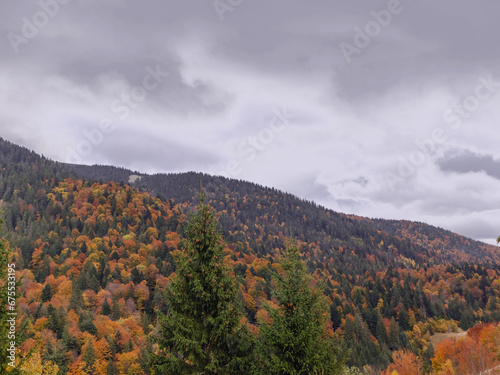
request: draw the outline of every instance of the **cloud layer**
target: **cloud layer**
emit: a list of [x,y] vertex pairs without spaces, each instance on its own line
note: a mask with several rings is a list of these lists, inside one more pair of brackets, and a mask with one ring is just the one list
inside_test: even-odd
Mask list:
[[60,161],[119,165],[146,172],[170,172],[194,170],[249,180],[283,189],[343,212],[367,216],[424,221],[491,243],[500,231],[500,176],[497,129],[500,109],[500,51],[495,47],[500,30],[496,17],[500,4],[490,2],[470,3],[394,0],[365,3],[319,0],[312,3],[279,0],[225,1],[135,1],[43,0],[29,3],[7,0],[0,4],[0,127],[2,136]]

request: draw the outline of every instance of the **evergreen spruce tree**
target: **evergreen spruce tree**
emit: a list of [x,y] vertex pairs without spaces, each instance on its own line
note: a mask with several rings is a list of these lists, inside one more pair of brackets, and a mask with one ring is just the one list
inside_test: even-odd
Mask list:
[[83,360],[85,364],[83,370],[85,373],[90,374],[94,374],[96,371],[96,355],[94,347],[94,342],[92,339],[88,344],[83,354]]
[[122,336],[120,332],[121,331],[117,331],[115,335],[114,340],[113,347],[115,352],[121,354],[123,351],[123,345],[121,344]]
[[136,285],[137,285],[141,282],[143,278],[142,278],[140,273],[136,267],[134,267],[131,272],[131,281]]
[[423,366],[423,373],[426,374],[430,374],[432,370],[432,358],[433,358],[435,354],[433,345],[429,343],[429,346],[424,350],[422,354]]
[[79,327],[82,332],[87,332],[91,334],[92,335],[97,336],[98,334],[97,328],[94,323],[93,320],[92,315],[89,313],[81,313],[79,323]]
[[106,374],[109,375],[117,375],[117,370],[115,365],[112,359],[111,358],[108,362],[108,364],[106,370],[107,371]]
[[112,303],[113,301],[113,304],[111,310],[111,319],[114,321],[116,321],[120,319],[121,315],[118,299],[114,297]]
[[260,331],[260,341],[258,347],[259,356],[262,374],[290,375],[323,374],[339,374],[343,363],[338,357],[338,351],[333,342],[326,334],[326,321],[328,314],[328,307],[326,299],[320,290],[316,290],[310,287],[311,278],[307,273],[304,265],[300,258],[299,249],[294,243],[287,247],[282,263],[283,274],[276,276],[276,288],[273,294],[279,304],[279,308],[273,308],[267,304],[266,309],[271,319],[271,324],[261,322]]
[[52,289],[49,283],[48,282],[42,291],[42,295],[41,296],[42,302],[46,302],[50,301],[53,295]]
[[202,191],[196,213],[192,217],[186,229],[185,249],[176,256],[176,275],[166,293],[168,312],[165,316],[159,312],[160,336],[158,340],[160,351],[153,359],[152,367],[155,374],[239,374],[248,373],[247,367],[251,350],[246,329],[241,322],[242,315],[236,303],[238,289],[230,269],[224,264],[223,245],[216,217],[212,208],[204,203],[204,192]]
[[76,280],[75,280],[73,281],[72,282],[72,293],[70,299],[70,303],[69,308],[74,310],[78,313],[84,305],[84,302],[83,298],[82,291]]
[[48,307],[48,316],[49,314],[48,320],[47,327],[55,333],[58,339],[62,339],[63,329],[64,327],[62,323],[59,315],[57,310],[54,308],[52,304],[51,303]]
[[125,345],[123,351],[124,353],[129,352],[133,350],[133,344],[131,340],[129,340]]
[[394,318],[391,318],[389,326],[388,341],[388,345],[391,350],[397,350],[401,347],[400,338],[400,328],[398,324]]
[[98,293],[100,288],[100,285],[95,275],[94,275],[89,278],[89,283],[87,289],[93,290],[94,292]]
[[101,314],[104,315],[109,316],[111,312],[111,310],[110,306],[108,302],[108,299],[106,298],[103,303],[101,307]]
[[73,351],[73,350],[79,354],[80,354],[80,344],[77,338],[69,333],[67,324],[65,325],[62,336],[62,341],[64,345],[67,350]]

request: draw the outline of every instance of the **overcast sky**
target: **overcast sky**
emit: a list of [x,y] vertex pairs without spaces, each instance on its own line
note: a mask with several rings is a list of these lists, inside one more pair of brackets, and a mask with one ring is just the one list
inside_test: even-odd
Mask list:
[[50,0],[34,1],[4,0],[0,2],[0,135],[59,161],[122,166],[148,173],[198,171],[243,179],[285,190],[342,212],[366,216],[422,221],[491,243],[500,232],[500,132],[500,51],[498,47],[500,3],[494,1],[420,0],[360,1],[336,0],[155,0]]

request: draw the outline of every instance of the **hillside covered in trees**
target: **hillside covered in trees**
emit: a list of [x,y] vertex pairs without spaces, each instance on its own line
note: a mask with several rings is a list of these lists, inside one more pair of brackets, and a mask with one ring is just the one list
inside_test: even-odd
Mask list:
[[[0,197],[5,218],[4,234],[22,279],[18,297],[19,325],[25,327],[26,337],[20,349],[24,354],[35,348],[39,355],[39,365],[51,363],[59,374],[150,374],[150,358],[157,351],[153,340],[158,334],[158,314],[169,312],[163,295],[177,273],[175,254],[185,249],[186,224],[193,211],[201,184],[206,192],[206,202],[216,210],[224,244],[224,260],[237,282],[237,294],[247,329],[258,336],[262,319],[268,319],[266,304],[276,304],[273,291],[288,237],[295,238],[313,286],[320,285],[328,304],[329,336],[335,337],[341,350],[348,353],[347,364],[352,367],[370,366],[373,371],[386,369],[400,371],[404,363],[417,363],[423,374],[462,368],[461,359],[470,348],[478,346],[493,366],[499,347],[496,322],[500,321],[500,254],[497,248],[421,223],[367,219],[337,213],[285,193],[246,182],[194,173],[146,176],[128,186],[128,176],[139,173],[111,167],[84,167],[53,162],[25,149],[2,140],[0,144]],[[435,349],[429,340],[434,333],[469,329],[480,322],[461,344],[445,343]]]

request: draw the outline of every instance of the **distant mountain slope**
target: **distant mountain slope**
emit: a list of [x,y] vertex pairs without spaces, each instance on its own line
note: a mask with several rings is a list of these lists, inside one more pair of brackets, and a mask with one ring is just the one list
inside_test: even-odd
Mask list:
[[[293,235],[311,241],[327,238],[332,240],[324,244],[328,247],[337,247],[344,242],[356,237],[366,238],[373,237],[365,246],[374,246],[384,239],[386,246],[394,245],[402,255],[417,262],[426,260],[430,257],[437,263],[454,261],[481,262],[500,262],[500,249],[494,246],[482,243],[427,224],[404,221],[365,218],[337,213],[310,202],[272,188],[267,188],[253,183],[193,172],[177,174],[167,174],[145,175],[120,168],[97,166],[85,166],[67,165],[73,172],[89,178],[128,183],[130,174],[142,175],[142,179],[131,185],[146,190],[167,200],[171,199],[176,202],[193,204],[201,185],[207,190],[212,199],[211,203],[218,211],[230,213],[222,221],[224,231],[237,230],[238,224],[243,224],[251,228],[253,218],[258,217],[263,206],[268,212],[266,224],[276,227],[283,222],[288,230],[287,235]],[[269,243],[264,239],[259,247],[271,249],[277,244]],[[389,240],[378,231],[392,235]],[[390,261],[390,255],[384,262]]]
[[[434,258],[441,258],[455,262],[459,261],[476,262],[493,262],[498,263],[500,255],[500,247],[495,246],[471,239],[441,228],[419,222],[415,222],[404,220],[392,220],[374,219],[366,222],[382,231],[402,239],[404,238],[411,239],[412,243],[432,250],[431,255]],[[452,252],[452,254],[447,253]]]
[[270,232],[274,235],[281,233],[282,237],[295,236],[307,242],[320,241],[322,246],[322,256],[327,257],[341,246],[355,248],[363,253],[369,253],[376,247],[383,264],[401,261],[396,254],[419,263],[426,262],[431,258],[437,264],[453,261],[482,262],[500,262],[499,248],[472,240],[445,230],[421,223],[378,219],[371,219],[341,214],[273,188],[267,188],[253,183],[193,172],[174,174],[162,174],[150,175],[111,166],[84,166],[53,162],[33,152],[4,140],[0,140],[0,161],[4,164],[15,164],[16,176],[8,175],[3,178],[17,178],[23,174],[29,174],[34,185],[48,178],[82,177],[93,181],[112,182],[128,184],[131,174],[143,177],[130,185],[149,192],[173,203],[185,203],[193,205],[201,185],[205,188],[214,208],[223,214],[220,219],[225,237],[235,239],[245,230],[245,236],[249,237],[249,246],[259,254],[266,254],[276,248],[282,248],[283,244],[281,240],[267,238],[261,235]]
[[[166,310],[162,293],[175,271],[174,253],[183,248],[184,223],[192,210],[201,183],[207,191],[208,202],[218,211],[226,247],[226,260],[232,268],[240,286],[240,299],[250,327],[255,331],[259,317],[265,316],[264,303],[271,300],[276,263],[288,236],[296,237],[305,262],[315,282],[320,282],[329,301],[332,329],[343,335],[346,347],[352,350],[351,364],[387,366],[392,351],[402,348],[425,350],[425,340],[415,336],[412,327],[419,322],[422,335],[457,324],[453,322],[445,324],[440,319],[453,319],[465,330],[478,321],[500,320],[500,264],[492,248],[444,230],[419,223],[368,219],[340,214],[283,192],[251,183],[194,173],[146,176],[130,186],[125,183],[133,172],[121,168],[76,166],[56,163],[6,141],[0,141],[0,197],[5,215],[5,236],[14,252],[14,260],[24,277],[19,303],[23,318],[29,320],[30,343],[38,346],[46,358],[56,358],[60,368],[80,365],[89,338],[108,355],[101,363],[111,369],[134,360],[147,372],[148,336],[154,335],[155,309]],[[487,262],[489,256],[496,264]]]
[[136,171],[132,171],[124,168],[118,167],[98,165],[89,166],[85,165],[67,164],[61,165],[67,170],[71,171],[73,174],[84,177],[84,178],[97,181],[101,180],[106,182],[111,181],[118,183],[123,183],[128,184],[131,175],[147,176]]

